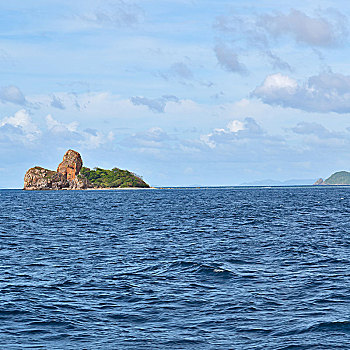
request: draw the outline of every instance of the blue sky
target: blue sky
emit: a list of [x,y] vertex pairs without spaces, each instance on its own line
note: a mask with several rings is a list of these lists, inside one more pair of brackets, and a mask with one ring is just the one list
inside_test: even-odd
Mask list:
[[55,169],[68,148],[81,152],[86,167],[125,168],[142,175],[146,181],[155,186],[233,185],[270,178],[280,180],[326,177],[336,170],[350,170],[350,65],[349,26],[350,4],[345,1],[296,1],[279,4],[272,0],[250,1],[168,0],[158,1],[107,0],[81,1],[14,0],[0,3],[0,176],[0,188],[22,188],[24,172],[31,166],[37,165]]

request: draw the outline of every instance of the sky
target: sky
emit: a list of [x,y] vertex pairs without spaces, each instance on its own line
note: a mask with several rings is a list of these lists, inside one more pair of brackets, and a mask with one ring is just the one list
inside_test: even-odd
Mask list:
[[13,0],[0,2],[0,188],[22,188],[25,171],[35,165],[55,170],[67,149],[73,149],[81,153],[85,166],[128,169],[142,176],[151,186],[224,186],[269,179],[277,180],[325,178],[337,170],[350,170],[350,60],[349,29],[350,3],[346,1],[305,0],[284,1],[281,5],[273,0],[92,0]]

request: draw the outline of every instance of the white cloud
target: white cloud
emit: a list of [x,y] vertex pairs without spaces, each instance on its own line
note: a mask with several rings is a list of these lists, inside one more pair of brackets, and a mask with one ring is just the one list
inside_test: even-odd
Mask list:
[[232,120],[234,121],[230,121],[227,125],[227,129],[231,132],[237,132],[245,129],[245,125],[244,122],[237,120]]
[[12,116],[3,118],[0,122],[0,129],[3,131],[7,129],[9,137],[13,140],[17,138],[21,141],[32,142],[39,138],[41,134],[41,132],[36,125],[32,121],[29,114],[26,110],[22,109],[17,112]]
[[47,127],[50,131],[54,133],[71,132],[76,132],[77,130],[78,124],[76,121],[68,124],[64,124],[59,122],[52,117],[51,115],[47,115],[46,117],[46,121]]
[[273,74],[266,77],[262,85],[256,88],[253,92],[253,96],[261,97],[264,102],[269,101],[278,101],[288,96],[292,96],[297,93],[298,87],[298,82],[286,75],[282,75],[281,73],[276,73],[278,74]]
[[79,141],[80,145],[87,149],[95,149],[101,147],[101,146],[111,142],[114,140],[114,133],[111,131],[107,133],[102,133],[104,132],[97,131],[93,133],[84,131],[86,132],[81,132],[82,136],[83,136],[83,140]]
[[68,124],[65,124],[56,120],[49,114],[46,118],[47,127],[51,135],[51,139],[54,138],[64,140],[65,142],[69,141],[74,144],[77,144],[87,149],[95,149],[114,140],[114,135],[113,131],[105,132],[88,128],[84,130],[79,130],[78,127],[79,124],[76,121]]
[[267,76],[263,83],[254,90],[251,95],[260,99],[265,103],[272,105],[279,105],[285,107],[295,108],[311,112],[323,112],[350,113],[350,77],[342,74],[338,74],[331,72],[325,72],[315,76],[311,76],[305,83],[299,83],[290,77],[279,73]]
[[294,91],[297,87],[297,82],[289,77],[288,76],[279,73],[268,76],[265,80],[264,82],[264,86],[268,89],[287,89],[290,91]]
[[265,134],[261,128],[253,118],[245,118],[244,121],[236,120],[231,121],[227,124],[226,128],[216,128],[213,132],[206,135],[201,135],[200,140],[209,147],[213,150],[218,144],[227,143],[231,143],[239,141],[244,139],[259,138]]

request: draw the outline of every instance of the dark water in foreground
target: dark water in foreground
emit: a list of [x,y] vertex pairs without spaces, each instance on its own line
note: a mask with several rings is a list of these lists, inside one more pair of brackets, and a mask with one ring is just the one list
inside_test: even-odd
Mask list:
[[290,349],[349,349],[350,343],[350,188],[303,188],[109,191],[29,192],[0,190],[0,296],[0,349]]

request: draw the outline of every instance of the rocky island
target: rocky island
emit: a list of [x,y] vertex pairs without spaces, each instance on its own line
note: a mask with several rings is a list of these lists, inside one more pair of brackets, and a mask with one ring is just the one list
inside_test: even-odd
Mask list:
[[58,166],[57,171],[47,169],[37,166],[30,169],[26,172],[24,179],[24,190],[62,190],[93,189],[116,188],[126,188],[130,187],[149,188],[150,186],[144,182],[142,178],[127,170],[116,168],[109,170],[98,168],[93,170],[83,167],[83,163],[81,155],[77,152],[73,150],[68,150],[65,154],[62,161]]
[[350,185],[350,172],[344,171],[340,171],[333,174],[325,180],[324,180],[321,178],[317,180],[314,184],[315,185]]

